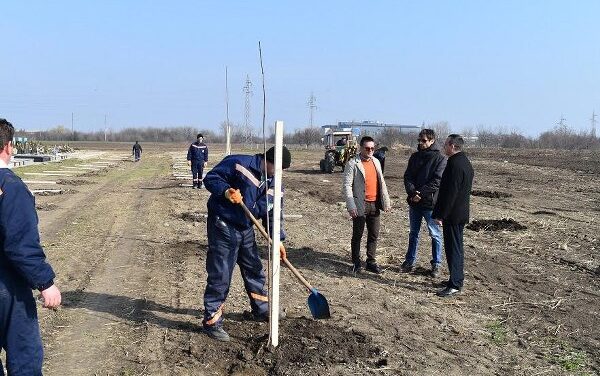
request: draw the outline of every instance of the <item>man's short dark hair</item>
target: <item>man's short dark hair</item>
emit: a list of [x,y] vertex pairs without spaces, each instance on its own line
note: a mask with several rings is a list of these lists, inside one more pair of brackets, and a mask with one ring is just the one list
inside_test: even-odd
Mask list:
[[201,138],[202,137],[203,139],[203,136],[200,132],[198,135],[197,133],[197,138]]
[[9,142],[13,140],[14,134],[14,128],[12,124],[5,119],[1,118],[0,119],[0,150],[1,152],[8,143]]
[[419,133],[419,137],[424,136],[428,139],[426,140],[435,140],[436,136],[435,131],[432,129],[422,129]]
[[370,136],[363,136],[360,141],[360,146],[362,146],[367,142],[374,142],[374,139]]
[[462,136],[458,134],[450,134],[447,139],[449,144],[454,146],[456,150],[462,150],[464,145],[464,140]]

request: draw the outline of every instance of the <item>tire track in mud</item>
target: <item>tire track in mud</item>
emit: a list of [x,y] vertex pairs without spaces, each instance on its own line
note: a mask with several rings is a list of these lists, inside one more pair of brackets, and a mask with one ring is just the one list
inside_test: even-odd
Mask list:
[[149,279],[145,265],[151,262],[152,255],[144,252],[144,234],[139,233],[138,228],[148,216],[148,204],[156,199],[157,191],[140,189],[140,185],[150,185],[160,170],[147,161],[145,165],[138,165],[115,172],[110,178],[87,195],[92,204],[83,207],[71,225],[67,225],[56,241],[61,243],[56,258],[62,258],[55,267],[58,273],[64,301],[63,309],[46,319],[42,326],[45,330],[46,356],[45,373],[49,375],[64,375],[114,374],[141,370],[130,350],[131,344],[139,343],[146,331],[143,316],[147,301],[143,298]]

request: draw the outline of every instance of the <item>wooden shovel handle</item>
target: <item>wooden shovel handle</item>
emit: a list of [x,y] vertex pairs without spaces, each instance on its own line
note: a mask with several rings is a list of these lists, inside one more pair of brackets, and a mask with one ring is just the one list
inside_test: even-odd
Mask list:
[[[270,246],[273,242],[262,225],[254,216],[243,202],[240,202],[240,204],[248,218],[252,221],[264,238],[268,241]],[[312,286],[299,272],[289,261],[287,258],[281,258],[284,263],[300,281],[307,288],[312,292],[314,290]]]

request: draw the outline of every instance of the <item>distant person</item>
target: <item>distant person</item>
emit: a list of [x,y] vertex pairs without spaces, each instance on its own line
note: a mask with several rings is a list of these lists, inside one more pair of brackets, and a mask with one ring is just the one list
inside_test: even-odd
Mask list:
[[363,136],[360,142],[360,152],[353,158],[348,161],[344,171],[343,194],[345,198],[347,210],[353,221],[353,231],[351,245],[353,268],[353,273],[360,273],[362,269],[360,251],[360,247],[365,224],[367,228],[367,251],[366,270],[379,274],[383,272],[376,260],[376,249],[380,226],[380,210],[390,211],[391,203],[379,161],[373,157],[375,142],[371,136]]
[[141,159],[142,149],[141,145],[140,145],[137,140],[133,146],[132,151],[134,157],[134,161],[137,162]]
[[384,173],[384,168],[385,164],[386,152],[389,150],[386,146],[379,148],[374,152],[373,156],[377,159],[379,160],[381,167],[382,173]]
[[[226,157],[207,174],[205,180],[206,188],[211,194],[207,202],[208,212],[207,224],[208,250],[206,260],[207,281],[204,296],[204,312],[203,329],[209,337],[222,341],[229,341],[230,337],[223,327],[223,305],[228,295],[235,264],[239,265],[245,289],[249,298],[251,309],[250,318],[261,321],[268,321],[268,296],[265,287],[266,280],[255,237],[253,223],[246,215],[240,203],[244,203],[255,218],[265,220],[273,215],[272,208],[273,199],[275,150],[273,146],[265,154],[247,155],[231,155]],[[282,168],[287,169],[291,163],[291,154],[287,148],[283,146],[282,157]],[[285,233],[281,227],[280,240],[285,240]],[[282,243],[279,250],[285,258],[285,249]],[[279,318],[284,318],[283,311]]]
[[[31,289],[39,290],[43,299],[43,307],[54,308],[59,306],[61,302],[60,290],[54,284],[54,271],[47,261],[40,243],[38,228],[38,220],[33,196],[23,182],[7,167],[13,151],[12,141],[14,134],[14,127],[4,119],[0,119],[0,350],[6,350],[6,368],[9,375],[42,375],[43,349],[38,323],[36,303]],[[0,375],[4,375],[3,366],[0,361]]]
[[417,151],[410,156],[404,176],[404,182],[409,208],[409,220],[410,228],[408,248],[405,258],[401,268],[404,272],[410,272],[414,270],[417,258],[417,254],[421,224],[425,220],[432,242],[431,276],[437,278],[440,273],[442,258],[442,230],[432,217],[432,212],[438,197],[439,187],[443,172],[446,166],[446,158],[441,152],[433,129],[422,129],[419,134]]
[[343,146],[347,145],[347,138],[345,137],[343,137],[336,142],[336,146]]
[[191,166],[191,169],[193,177],[193,189],[198,189],[202,188],[203,174],[203,169],[207,166],[208,158],[208,150],[207,146],[203,141],[203,135],[200,133],[198,133],[196,142],[191,144],[188,150],[187,157],[188,165]]
[[437,292],[437,296],[444,297],[451,296],[460,292],[463,286],[464,276],[464,263],[463,232],[465,224],[469,222],[469,212],[470,196],[474,175],[473,167],[463,150],[464,140],[460,135],[450,134],[444,144],[444,152],[449,157],[441,180],[438,200],[434,208],[432,216],[438,224],[443,226],[444,245],[450,276],[445,288]]

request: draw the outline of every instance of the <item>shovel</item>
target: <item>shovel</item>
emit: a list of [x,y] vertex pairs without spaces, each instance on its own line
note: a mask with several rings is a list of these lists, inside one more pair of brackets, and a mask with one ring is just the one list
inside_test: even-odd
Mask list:
[[[282,258],[282,260],[286,266],[290,269],[295,276],[311,293],[307,299],[307,303],[314,319],[326,319],[331,317],[328,303],[325,297],[316,290],[300,273],[289,261],[287,258]],[[263,227],[253,215],[244,203],[239,202],[248,218],[252,221],[266,240],[271,244],[272,240],[271,239]]]

